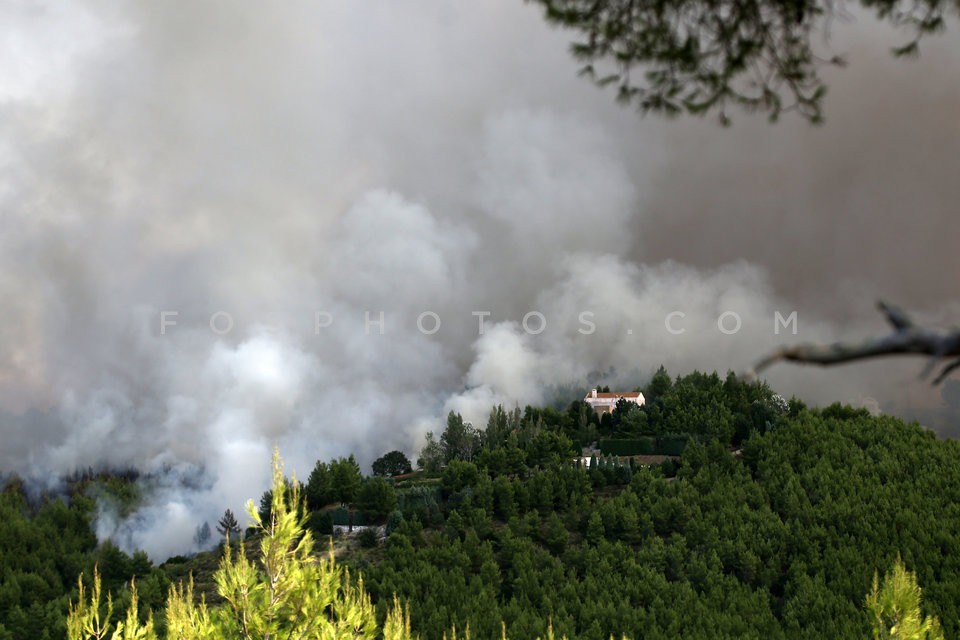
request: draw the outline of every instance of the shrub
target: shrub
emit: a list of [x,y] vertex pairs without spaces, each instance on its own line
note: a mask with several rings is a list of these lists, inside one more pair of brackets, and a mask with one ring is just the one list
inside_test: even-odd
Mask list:
[[357,536],[360,546],[364,548],[372,548],[378,545],[379,539],[379,533],[377,528],[373,527],[368,527],[361,530]]

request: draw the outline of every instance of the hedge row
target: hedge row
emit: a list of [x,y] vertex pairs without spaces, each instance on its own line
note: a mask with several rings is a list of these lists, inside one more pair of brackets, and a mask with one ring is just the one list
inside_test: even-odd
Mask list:
[[691,435],[679,435],[649,436],[643,436],[627,439],[602,439],[599,444],[600,452],[605,455],[681,455]]

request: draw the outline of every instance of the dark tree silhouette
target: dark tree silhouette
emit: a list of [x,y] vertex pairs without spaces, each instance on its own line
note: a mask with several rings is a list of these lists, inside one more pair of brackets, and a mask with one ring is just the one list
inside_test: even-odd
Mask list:
[[[530,0],[543,7],[547,21],[580,32],[571,49],[575,57],[584,63],[580,72],[600,86],[615,86],[618,100],[647,112],[670,115],[718,113],[722,123],[728,123],[728,105],[766,113],[774,121],[783,111],[794,110],[813,123],[822,120],[822,101],[827,89],[817,73],[823,65],[844,65],[843,57],[814,51],[815,34],[828,34],[834,19],[846,17],[844,3],[827,0]],[[905,31],[904,38],[893,50],[895,55],[916,54],[921,36],[944,28],[946,15],[960,11],[958,0],[860,0],[860,5],[876,14],[877,18]]]
[[217,529],[221,536],[225,536],[229,534],[236,534],[240,532],[240,527],[232,511],[229,508],[225,510],[224,514],[218,522]]
[[398,450],[394,450],[387,453],[376,460],[372,464],[372,470],[374,475],[384,477],[394,476],[412,472],[412,466],[410,461],[404,453]]
[[926,377],[939,367],[940,371],[933,379],[933,384],[939,384],[951,373],[960,366],[960,330],[943,331],[916,325],[902,309],[880,301],[879,308],[893,328],[891,335],[872,338],[856,343],[812,344],[808,343],[781,348],[758,362],[753,369],[744,375],[748,378],[755,378],[757,374],[776,362],[785,361],[826,366],[877,357],[896,355],[930,355],[930,360],[922,375]]
[[212,535],[210,529],[208,522],[204,522],[202,525],[198,525],[195,531],[193,540],[198,547],[204,547]]

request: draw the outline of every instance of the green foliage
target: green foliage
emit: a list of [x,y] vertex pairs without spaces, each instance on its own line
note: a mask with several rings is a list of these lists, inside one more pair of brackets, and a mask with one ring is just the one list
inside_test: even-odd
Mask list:
[[[646,389],[646,403],[640,407],[633,407],[619,419],[612,415],[601,424],[602,440],[636,440],[645,436],[652,436],[658,438],[652,453],[679,456],[691,436],[702,441],[717,439],[737,446],[752,433],[765,431],[781,423],[788,410],[788,404],[764,384],[746,384],[730,372],[724,381],[715,373],[709,374],[694,372],[672,382],[661,366]],[[636,451],[647,453],[647,444],[622,448],[618,445],[609,445],[605,452],[623,455]]]
[[366,514],[372,521],[383,522],[389,513],[395,509],[397,505],[396,493],[392,482],[379,477],[363,480],[357,496],[356,506]]
[[[246,507],[260,532],[259,563],[249,560],[242,544],[235,554],[230,545],[224,546],[224,556],[214,579],[224,604],[212,607],[194,601],[191,585],[172,590],[165,610],[169,635],[182,639],[273,638],[335,639],[346,637],[375,638],[378,627],[374,608],[363,587],[362,578],[355,583],[334,561],[332,552],[324,559],[313,555],[313,540],[299,507],[299,487],[294,483],[288,496],[279,460],[275,454],[270,521],[263,521],[252,501]],[[114,634],[108,636],[113,610],[112,600],[108,597],[106,608],[102,613],[99,575],[94,576],[94,591],[89,602],[82,591],[68,618],[68,640],[156,638],[151,619],[141,624],[137,618],[135,589],[124,620],[116,622]],[[397,605],[389,623],[391,638],[410,638],[404,615]]]
[[412,467],[410,461],[404,453],[398,450],[394,450],[380,457],[372,463],[372,469],[373,475],[385,477],[400,475],[412,472]]
[[113,597],[108,593],[104,604],[100,575],[95,567],[93,574],[93,586],[90,601],[87,601],[82,577],[78,580],[78,596],[76,604],[71,604],[67,620],[67,639],[73,640],[156,640],[157,634],[153,623],[152,614],[149,614],[145,622],[141,623],[139,615],[139,600],[135,582],[130,582],[130,600],[123,620],[112,621],[114,606]]
[[428,432],[425,437],[426,442],[420,453],[417,462],[418,468],[428,472],[436,472],[440,471],[446,462],[444,452],[441,444],[437,442],[432,432]]
[[[91,485],[98,484],[98,496],[106,496],[102,487],[109,486],[116,495],[139,495],[136,489],[121,490],[122,483],[133,483],[132,477],[109,480],[107,475],[89,472],[69,480],[66,487],[70,499],[48,495],[36,497],[30,503],[26,500],[22,483],[13,478],[0,491],[0,581],[0,638],[62,638],[66,633],[65,621],[71,593],[75,593],[77,575],[84,571],[90,571],[97,561],[110,568],[111,577],[102,588],[118,601],[128,603],[130,594],[123,586],[135,574],[141,588],[141,602],[148,607],[161,603],[167,586],[166,578],[151,565],[145,554],[138,552],[132,558],[108,541],[99,547],[91,527],[95,504],[88,494],[92,494]],[[109,497],[109,504],[116,506],[115,498]]]
[[652,377],[650,382],[643,391],[646,403],[653,403],[667,394],[672,388],[672,380],[662,364]]
[[[877,615],[862,605],[877,566],[885,566],[899,551],[923,585],[925,613],[939,617],[946,638],[960,632],[960,442],[939,440],[921,427],[839,406],[815,411],[782,399],[764,385],[745,385],[734,378],[695,373],[664,385],[642,410],[652,428],[685,423],[695,432],[679,463],[644,469],[617,455],[604,454],[590,470],[573,466],[568,455],[537,452],[591,422],[576,402],[567,410],[494,411],[473,462],[452,460],[440,477],[409,479],[396,487],[385,479],[365,480],[393,488],[397,509],[388,513],[387,542],[374,552],[347,551],[346,561],[363,572],[375,623],[432,638],[469,627],[472,637],[535,637],[551,624],[556,635],[601,640],[622,634],[647,638],[866,638]],[[206,609],[194,598],[191,585],[175,587],[160,621],[172,629],[211,629],[239,618],[229,599],[266,610],[274,599],[254,594],[267,579],[269,562],[246,562],[249,547],[230,551],[230,597]],[[162,590],[147,560],[104,544],[95,552],[116,612],[127,612],[131,591],[121,586],[133,572],[150,574],[137,579],[141,624],[146,624],[146,600],[162,602]],[[41,573],[31,569],[0,583],[0,604],[9,614],[1,620],[11,637],[43,637],[21,631],[33,612],[21,605],[22,594],[42,589]],[[308,514],[295,514],[299,488],[289,482],[283,491],[270,492],[269,520],[258,523],[261,547],[271,531],[303,531]],[[890,631],[892,617],[913,610],[903,598],[884,595],[888,580],[872,591]],[[284,551],[272,550],[274,569],[298,557],[299,532]],[[717,415],[727,420],[722,439],[708,436]],[[6,499],[15,513],[26,506],[14,493]],[[294,529],[273,522],[293,512]],[[310,513],[310,530],[324,514],[327,510]],[[349,586],[344,573],[337,599]],[[271,616],[293,615],[281,606]],[[229,637],[243,637],[234,625]],[[274,494],[285,502],[278,511]],[[30,556],[20,551],[10,561]]]
[[682,455],[691,439],[690,435],[677,434],[661,436],[657,438],[656,452],[662,455]]
[[682,455],[691,437],[687,435],[674,434],[655,437],[651,436],[645,436],[629,439],[600,439],[599,448],[602,454],[622,456],[628,455]]
[[441,482],[442,488],[449,494],[455,492],[460,491],[466,487],[476,485],[480,476],[477,466],[471,463],[457,460],[450,463],[444,471]]
[[565,435],[555,430],[540,426],[533,435],[526,449],[526,462],[528,466],[533,467],[543,468],[560,464],[568,464],[576,452],[571,439]]
[[403,513],[399,510],[396,509],[388,515],[386,526],[386,534],[388,535],[401,526],[404,522],[404,518]]
[[960,629],[960,530],[960,443],[938,440],[922,429],[889,417],[874,418],[857,411],[810,411],[782,400],[764,385],[749,385],[710,374],[693,374],[664,387],[652,405],[654,424],[685,423],[701,430],[677,397],[695,398],[692,416],[724,416],[742,432],[741,453],[733,454],[734,429],[720,430],[730,439],[695,441],[684,452],[679,467],[635,468],[616,456],[604,455],[590,471],[570,465],[522,466],[515,475],[487,463],[489,452],[524,447],[524,432],[564,429],[564,416],[556,427],[546,426],[543,413],[529,410],[510,434],[484,441],[474,473],[456,465],[446,478],[450,500],[439,500],[441,522],[414,529],[408,522],[391,531],[382,559],[364,570],[374,601],[387,603],[395,592],[410,603],[415,629],[427,637],[440,636],[454,621],[485,637],[500,633],[493,621],[502,619],[510,636],[534,635],[551,619],[558,634],[599,640],[623,633],[642,638],[768,637],[772,639],[870,636],[871,621],[862,605],[875,567],[901,550],[924,583],[925,605],[938,614],[948,637]]
[[136,475],[133,471],[126,474],[115,475],[104,472],[99,474],[94,478],[81,480],[82,485],[86,485],[84,492],[102,504],[107,505],[116,512],[119,517],[123,518],[128,516],[141,504],[142,492],[139,485],[135,481]]
[[330,484],[333,499],[342,504],[348,504],[354,500],[362,482],[362,476],[359,466],[352,454],[346,458],[338,458],[330,463]]
[[471,461],[480,447],[480,433],[469,423],[465,423],[459,413],[450,412],[447,419],[447,426],[440,438],[440,443],[443,454],[444,463],[448,464],[454,460]]
[[460,415],[451,411],[448,415],[446,427],[437,441],[432,433],[426,433],[426,444],[421,451],[417,463],[418,468],[431,472],[439,471],[453,460],[471,461],[481,448],[481,433],[469,423],[465,423]]
[[361,547],[366,548],[371,548],[376,547],[379,541],[379,537],[377,529],[372,527],[368,527],[360,531],[358,535],[358,541]]
[[334,502],[335,498],[332,486],[332,481],[330,467],[326,462],[318,460],[315,465],[308,478],[304,493],[308,508],[312,510],[318,510]]
[[[392,492],[392,487],[387,488],[378,482],[368,487],[364,481],[354,455],[333,459],[329,463],[318,460],[310,474],[304,492],[307,508],[312,511],[316,511],[334,503],[345,505],[357,502],[363,502],[371,512],[376,514],[377,518],[384,517],[393,507],[390,503]],[[262,519],[267,519],[269,499],[266,493],[262,500],[260,514]]]
[[439,505],[439,487],[433,487],[421,485],[416,485],[397,492],[398,506],[404,517],[408,519],[416,519],[425,524],[428,524],[443,520]]
[[639,418],[644,415],[637,403],[628,400],[624,398],[619,398],[611,413],[607,416],[609,419],[609,427],[611,431],[619,431],[629,433],[635,432],[643,429],[645,421]]
[[492,408],[483,437],[485,448],[490,449],[496,449],[506,444],[511,434],[517,432],[520,428],[522,420],[522,415],[518,407],[509,412],[505,411],[502,404]]
[[[584,64],[580,72],[601,87],[614,86],[618,101],[636,106],[640,111],[665,115],[718,113],[722,124],[729,123],[727,109],[731,105],[766,113],[773,122],[785,110],[794,110],[811,122],[820,122],[826,86],[818,76],[821,64],[843,65],[841,57],[825,58],[816,54],[813,43],[822,26],[844,15],[845,8],[824,0],[790,0],[782,3],[765,0],[721,0],[713,2],[678,0],[636,3],[608,0],[536,0],[545,10],[545,17],[551,22],[578,31],[578,39],[572,46],[573,55]],[[906,42],[893,50],[896,55],[915,54],[920,36],[943,29],[945,16],[957,13],[957,3],[932,0],[908,3],[897,0],[862,0],[860,4],[875,13],[878,18],[911,33]]]
[[315,511],[310,513],[308,521],[308,527],[314,535],[319,536],[332,535],[333,531],[333,521],[332,514],[328,511]]
[[258,513],[260,520],[267,521],[271,520],[271,512],[273,500],[273,490],[267,490],[261,495]]
[[921,591],[914,573],[908,571],[898,554],[892,571],[886,574],[881,585],[877,574],[874,575],[872,588],[866,599],[867,608],[873,619],[874,628],[872,632],[877,640],[943,640],[944,636],[937,618],[923,615],[921,609]]
[[[246,508],[258,531],[259,561],[248,560],[245,546],[224,545],[224,555],[214,577],[222,603],[210,606],[195,597],[193,581],[175,586],[169,594],[164,613],[167,637],[185,640],[219,640],[281,638],[336,640],[343,638],[382,638],[386,640],[410,640],[417,637],[412,631],[410,612],[395,595],[380,602],[384,605],[383,625],[378,624],[377,609],[365,589],[362,577],[353,582],[349,572],[335,562],[332,547],[325,558],[314,553],[314,545],[300,501],[300,486],[284,479],[279,457],[275,452],[269,521],[262,520],[252,500]],[[68,640],[156,640],[157,634],[151,614],[141,619],[136,585],[131,580],[129,601],[121,620],[112,597],[108,593],[104,602],[100,572],[95,570],[89,599],[81,577],[76,603],[70,606],[66,627]],[[476,535],[468,535],[465,542],[469,547],[468,557],[473,558],[492,584],[500,581],[488,546],[482,545]],[[496,619],[488,616],[474,627],[507,638]],[[360,537],[364,547],[377,545],[377,531],[368,528]],[[443,628],[439,636],[457,638],[456,625]],[[547,638],[554,638],[554,629],[548,622],[539,627],[548,629]],[[525,627],[521,637],[533,637],[537,635]],[[492,604],[482,598],[476,602],[480,607]],[[469,639],[471,626],[467,623],[465,637]],[[398,536],[395,548],[405,547]]]
[[545,546],[555,555],[562,555],[567,546],[569,534],[563,522],[556,512],[552,512],[546,524],[543,539]]
[[856,408],[836,402],[821,410],[820,414],[826,419],[849,420],[857,418],[863,418],[871,416],[869,412],[866,408]]
[[629,439],[600,439],[599,448],[603,454],[622,455],[644,455],[655,454],[657,447],[657,441],[655,437],[646,436]]
[[216,527],[218,532],[221,536],[234,536],[240,533],[240,529],[238,521],[232,511],[229,508],[225,510],[224,514],[218,522]]
[[597,546],[604,539],[605,531],[602,518],[599,512],[594,511],[589,517],[586,532],[586,540],[590,545]]
[[[272,506],[275,502],[274,491],[272,488],[266,490],[261,496],[258,511],[258,516],[261,521],[270,521],[272,518]],[[285,494],[284,499],[289,503],[293,499],[294,489],[294,484],[289,478],[285,478],[283,484]]]

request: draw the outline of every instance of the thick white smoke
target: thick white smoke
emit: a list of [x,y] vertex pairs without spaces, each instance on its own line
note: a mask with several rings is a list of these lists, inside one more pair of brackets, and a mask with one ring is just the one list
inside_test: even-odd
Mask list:
[[[491,405],[551,401],[550,388],[587,385],[588,374],[613,370],[614,383],[637,385],[662,363],[672,371],[742,369],[779,342],[858,336],[884,327],[859,320],[878,292],[931,310],[944,308],[941,287],[925,298],[909,279],[870,278],[861,261],[894,250],[896,217],[870,218],[875,197],[836,186],[874,184],[854,174],[866,165],[883,178],[882,198],[909,198],[918,170],[873,152],[891,144],[886,121],[859,128],[829,123],[806,142],[807,128],[746,125],[733,130],[640,119],[576,77],[565,33],[549,30],[535,8],[516,0],[464,4],[419,0],[395,5],[293,2],[280,9],[228,2],[129,4],[12,3],[0,9],[0,167],[0,288],[5,312],[0,327],[0,468],[43,481],[85,467],[133,467],[149,475],[149,504],[124,522],[103,514],[98,532],[159,559],[191,548],[194,529],[264,491],[273,444],[302,479],[317,459],[356,453],[363,466],[393,447],[415,454],[427,429],[438,429],[451,408],[480,423]],[[771,378],[783,392],[820,400],[903,402],[917,369],[887,367],[812,373],[786,367]],[[917,77],[937,84],[944,104],[957,104],[957,50],[940,47],[918,62],[858,59],[850,77],[913,65],[892,80],[914,91]],[[926,149],[933,167],[956,152],[956,109],[925,107],[923,121],[911,119],[912,105],[898,97],[883,113],[920,136],[943,130],[947,147]],[[870,118],[873,103],[898,87],[839,86],[827,111]],[[826,236],[839,216],[854,215],[844,242]],[[775,323],[796,311],[798,334]],[[834,245],[829,262],[835,278],[823,276],[823,251]],[[830,136],[846,142],[838,156],[827,152]],[[862,48],[879,42],[867,32]]]

